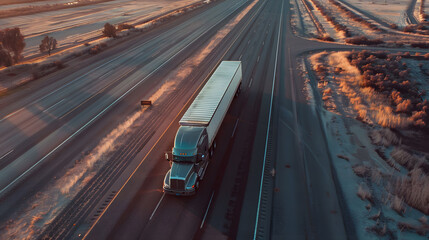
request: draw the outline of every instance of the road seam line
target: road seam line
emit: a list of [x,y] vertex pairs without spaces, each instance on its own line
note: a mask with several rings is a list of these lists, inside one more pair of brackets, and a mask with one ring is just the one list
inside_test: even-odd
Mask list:
[[254,233],[253,239],[255,240],[257,236],[257,231],[259,220],[259,212],[261,203],[262,189],[263,182],[264,178],[265,166],[267,153],[269,134],[270,126],[272,111],[273,97],[275,84],[277,68],[278,59],[279,47],[281,32],[282,21],[284,2],[282,2],[282,5],[280,19],[278,36],[277,43],[276,55],[274,69],[273,81],[271,93],[270,106],[268,124],[267,128],[267,132],[265,142],[264,158],[263,161],[262,172],[259,191],[258,203]]
[[234,135],[238,124],[239,119],[239,117],[236,121],[233,131],[231,137],[231,139]]
[[11,150],[5,154],[1,157],[0,156],[0,160],[1,160],[15,150],[13,149]]

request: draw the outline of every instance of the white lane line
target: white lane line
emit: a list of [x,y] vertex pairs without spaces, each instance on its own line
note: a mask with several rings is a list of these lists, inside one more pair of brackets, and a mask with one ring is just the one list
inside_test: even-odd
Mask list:
[[241,62],[242,55],[240,55],[239,59]]
[[[83,239],[87,239],[87,237],[91,232],[96,224],[98,224],[99,221],[104,214],[116,198],[122,191],[124,188],[129,182],[131,178],[135,175],[137,171],[140,167],[143,162],[149,155],[161,139],[163,138],[167,131],[174,122],[174,120],[173,120],[164,131],[152,147],[137,166],[122,186],[114,197],[102,212],[101,214],[95,221],[91,226],[89,230],[88,230],[83,238]],[[237,36],[229,46],[229,47],[219,59],[220,59],[217,63],[216,65],[220,63],[221,61],[230,50],[235,42],[236,42],[241,35],[248,26],[250,23],[252,19],[254,19],[261,10],[264,5],[261,5],[261,6],[258,10],[247,23],[237,35]],[[178,115],[173,119],[175,119],[185,110],[185,106],[188,105],[191,100],[195,95],[196,91],[195,94],[194,92],[189,100],[184,104],[183,108],[179,111]],[[199,89],[205,84],[202,84],[206,81],[207,77],[199,86],[197,89]],[[210,73],[213,73],[214,69],[213,71]]]
[[24,110],[24,108],[20,108],[20,109],[14,112],[7,115],[2,119],[0,121],[1,122],[14,115],[23,110]]
[[11,150],[5,154],[1,157],[0,156],[0,160],[1,160],[14,151],[14,149]]
[[62,99],[62,100],[56,103],[43,111],[43,112],[47,112],[48,111],[57,105],[65,100],[66,99]]
[[248,40],[247,44],[249,45],[250,44],[250,40]]
[[257,61],[258,63],[260,59],[260,56],[258,56]]
[[149,219],[150,220],[151,220],[159,207],[165,195],[165,194],[164,192],[158,203],[156,206],[156,207],[152,213]]
[[[9,188],[23,177],[58,149],[91,124],[113,106],[120,101],[144,81],[155,73],[161,68],[168,63],[175,57],[182,52],[192,44],[201,38],[205,34],[214,28],[214,27],[218,25],[229,15],[219,21],[214,25],[202,33],[196,38],[192,41],[187,44],[180,50],[174,54],[155,69],[151,72],[120,96],[114,101],[109,105],[101,111],[85,124],[81,127],[75,132],[63,141],[52,150],[39,160],[33,165],[21,174],[15,179],[7,185],[7,186],[0,190],[0,195],[2,194]],[[239,7],[244,5],[244,1]],[[237,3],[234,7],[238,4]]]
[[274,69],[273,75],[271,95],[270,104],[269,115],[265,145],[264,156],[262,168],[262,169],[259,192],[258,203],[256,216],[254,232],[253,240],[256,240],[259,220],[259,216],[261,204],[262,191],[264,176],[266,160],[268,144],[270,126],[272,111],[273,100],[274,90],[276,79],[277,65],[278,61],[279,47],[281,31],[284,2],[282,2],[282,6],[281,10],[280,21],[278,31],[278,35],[276,53]]
[[252,84],[253,78],[253,76],[250,80],[248,87],[250,88]]
[[264,46],[265,41],[263,41],[262,44]]
[[205,213],[204,217],[200,226],[200,228],[201,230],[204,225],[205,220],[207,216],[211,203],[214,195],[214,193],[213,191],[207,208]]
[[231,139],[234,135],[238,124],[239,119],[239,117],[236,121],[233,131],[231,137]]

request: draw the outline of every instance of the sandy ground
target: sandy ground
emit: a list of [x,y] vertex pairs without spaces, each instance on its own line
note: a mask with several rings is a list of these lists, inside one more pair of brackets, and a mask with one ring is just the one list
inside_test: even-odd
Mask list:
[[404,19],[404,14],[409,3],[409,0],[392,0],[386,1],[388,0],[348,0],[346,1],[361,9],[371,14],[392,23],[398,24],[396,25],[405,27],[406,23]]
[[[420,139],[414,142],[405,142],[405,136],[423,132],[416,130],[409,130],[398,128],[392,131],[388,128],[383,128],[369,115],[372,110],[371,104],[383,105],[383,100],[374,95],[368,102],[356,100],[360,97],[365,97],[365,90],[360,90],[358,83],[361,76],[359,71],[349,63],[346,57],[349,53],[345,52],[323,52],[314,55],[307,59],[304,70],[307,81],[307,87],[308,101],[321,113],[329,142],[335,168],[339,177],[339,183],[343,192],[347,207],[353,219],[358,239],[427,239],[427,232],[428,226],[426,222],[428,215],[408,205],[405,199],[397,196],[397,181],[408,178],[409,171],[399,164],[397,160],[398,153],[407,148],[408,157],[421,160],[420,164],[429,163],[427,152],[421,152],[418,148]],[[426,61],[406,59],[404,61],[410,69],[410,76],[417,82],[420,90],[425,91],[429,89],[429,78],[426,72],[429,65]],[[425,199],[425,187],[418,189],[419,193],[416,199]],[[401,224],[408,224],[416,229],[401,231]],[[359,118],[359,111],[367,111],[368,119]],[[418,229],[426,229],[424,233],[417,234]],[[325,67],[323,74],[320,66]],[[338,68],[342,69],[339,73]],[[397,209],[401,209],[398,213]]]
[[0,11],[5,10],[9,10],[13,9],[26,7],[41,6],[49,4],[61,4],[66,3],[73,2],[73,0],[47,0],[45,1],[40,1],[28,3],[19,3],[3,5],[0,5]]
[[156,1],[156,2],[145,0],[141,1],[135,0],[117,0],[108,2],[80,7],[30,15],[0,19],[0,26],[5,28],[10,27],[19,27],[25,38],[26,46],[24,50],[24,57],[31,57],[39,54],[38,46],[45,35],[49,35],[57,39],[60,48],[66,48],[71,47],[82,43],[91,38],[96,37],[101,35],[101,30],[106,22],[116,24],[126,22],[132,24],[139,22],[143,20],[198,1],[199,0],[181,0],[177,1],[165,0]]

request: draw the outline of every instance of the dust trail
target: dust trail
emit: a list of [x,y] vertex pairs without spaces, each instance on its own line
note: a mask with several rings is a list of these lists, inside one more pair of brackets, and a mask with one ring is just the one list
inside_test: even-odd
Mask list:
[[[108,159],[109,154],[116,150],[124,141],[123,136],[127,134],[132,129],[132,125],[141,117],[144,111],[139,111],[128,117],[126,121],[121,124],[104,138],[100,142],[89,154],[79,161],[62,176],[49,186],[37,194],[30,200],[29,207],[13,216],[7,223],[5,227],[0,228],[0,239],[35,239],[57,215],[85,185],[96,173]],[[255,0],[226,25],[218,31],[208,44],[197,54],[189,58],[176,69],[169,74],[164,83],[149,99],[155,104],[159,100],[175,90],[179,83],[187,79],[191,72],[196,69],[199,65],[208,55],[250,10],[259,0]]]

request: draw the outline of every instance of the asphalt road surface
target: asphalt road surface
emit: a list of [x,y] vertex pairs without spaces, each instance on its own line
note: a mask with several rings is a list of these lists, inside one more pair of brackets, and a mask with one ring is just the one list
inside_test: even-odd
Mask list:
[[[224,48],[229,50],[222,60],[243,60],[243,82],[244,90],[232,105],[217,138],[219,144],[206,176],[197,195],[190,198],[176,197],[162,194],[161,186],[164,175],[169,167],[167,162],[163,162],[158,149],[148,156],[145,161],[157,161],[150,171],[143,169],[136,174],[140,180],[132,179],[116,198],[86,238],[131,239],[269,239],[284,239],[290,237],[294,239],[346,239],[346,232],[333,178],[330,168],[330,160],[321,126],[317,124],[318,120],[312,109],[307,105],[302,93],[302,83],[294,83],[299,76],[296,71],[296,62],[297,52],[291,53],[290,49],[296,45],[305,46],[306,42],[293,37],[290,33],[288,3],[280,1],[260,1],[254,8],[253,12],[236,27],[235,34],[239,36],[230,49],[226,46],[232,42],[226,38]],[[275,172],[271,188],[260,190],[261,175],[266,152],[268,123],[270,123],[269,139],[271,164]],[[169,150],[177,126],[166,134],[162,149]],[[259,211],[263,208],[269,213],[260,218]],[[211,53],[222,57],[222,51]],[[267,176],[273,169],[266,167]],[[265,199],[265,206],[260,202],[261,197]]]
[[[336,239],[353,238],[352,231],[346,226],[349,220],[341,205],[341,194],[335,184],[335,174],[331,170],[330,158],[324,133],[316,112],[307,102],[302,92],[303,84],[297,71],[297,57],[301,53],[314,48],[314,43],[293,36],[290,29],[289,2],[282,0],[259,0],[249,12],[223,39],[188,77],[186,81],[180,82],[176,89],[146,112],[147,116],[139,128],[133,128],[128,140],[112,153],[104,168],[76,196],[43,233],[42,237],[78,239],[84,237],[88,239]],[[252,1],[233,0],[216,2],[147,33],[133,38],[107,51],[32,83],[2,98],[0,104],[0,194],[2,198],[1,219],[5,221],[32,196],[57,176],[61,176],[86,152],[94,148],[101,139],[127,117],[139,110],[138,102],[151,95],[164,84],[163,80],[187,59],[199,54],[202,48],[221,29]],[[197,195],[184,198],[162,194],[163,178],[170,165],[163,158],[163,153],[171,148],[180,118],[208,76],[221,60],[241,60],[243,64],[243,81],[241,94],[233,103],[217,136],[218,147]],[[328,44],[316,43],[319,48],[333,46]]]

